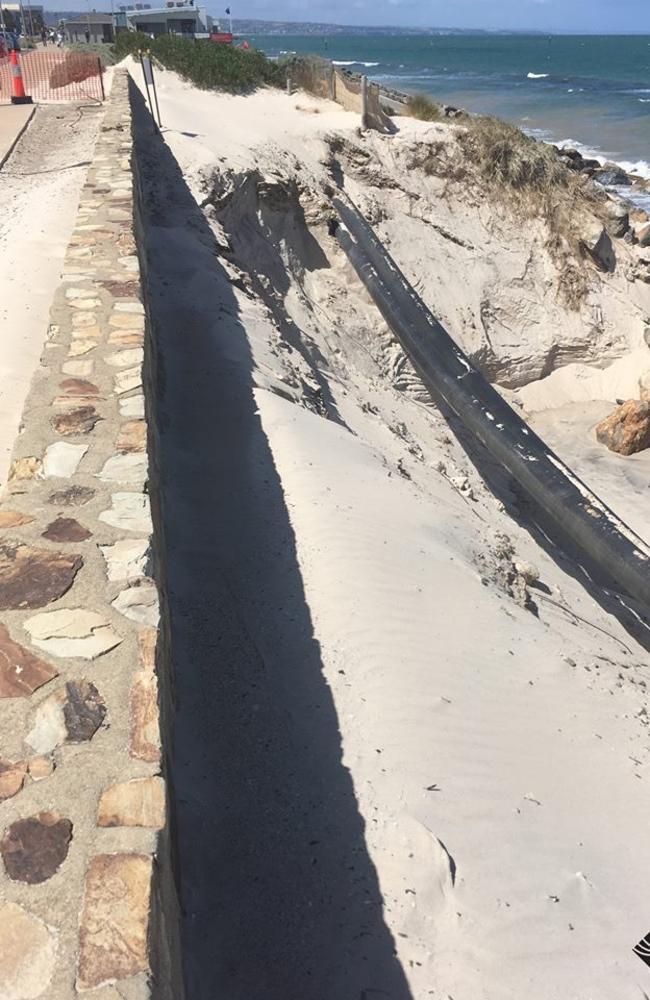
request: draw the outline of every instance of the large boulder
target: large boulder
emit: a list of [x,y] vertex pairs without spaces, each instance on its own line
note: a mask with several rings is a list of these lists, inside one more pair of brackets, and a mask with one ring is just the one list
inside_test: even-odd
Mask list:
[[625,185],[630,183],[630,178],[624,169],[614,162],[608,161],[594,173],[594,177],[601,184],[606,187],[620,185]]
[[627,233],[630,227],[628,208],[622,202],[611,200],[606,205],[605,227],[610,235],[615,238],[621,238]]
[[645,401],[629,400],[620,406],[611,414],[596,426],[596,436],[598,441],[603,444],[610,450],[619,454],[628,456],[650,447],[650,403]]
[[595,221],[583,227],[580,236],[580,244],[582,248],[593,260],[600,271],[614,272],[616,264],[616,259],[611,239],[605,227],[600,223]]
[[650,247],[650,222],[646,222],[635,228],[635,233],[638,244],[643,247]]

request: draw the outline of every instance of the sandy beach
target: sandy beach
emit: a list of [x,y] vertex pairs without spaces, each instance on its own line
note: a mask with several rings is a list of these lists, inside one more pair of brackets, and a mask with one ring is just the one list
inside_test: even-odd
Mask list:
[[[164,134],[158,139],[141,110],[146,247],[151,313],[160,353],[163,494],[179,703],[174,735],[180,865],[183,879],[185,965],[193,1000],[393,998],[419,1000],[636,1000],[647,992],[647,970],[631,950],[649,927],[644,848],[650,818],[646,650],[586,588],[571,562],[530,527],[525,505],[495,468],[477,460],[428,394],[329,230],[328,187],[336,170],[408,279],[474,362],[570,466],[639,534],[648,536],[650,453],[624,458],[596,443],[593,426],[623,398],[638,397],[638,377],[649,368],[650,285],[632,278],[641,250],[618,239],[613,274],[587,267],[587,289],[577,308],[562,299],[562,276],[542,224],[487,201],[462,165],[455,126],[396,118],[397,134],[360,133],[357,116],[307,94],[260,90],[245,98],[202,92],[162,69],[156,74]],[[127,62],[139,87],[141,69]]]

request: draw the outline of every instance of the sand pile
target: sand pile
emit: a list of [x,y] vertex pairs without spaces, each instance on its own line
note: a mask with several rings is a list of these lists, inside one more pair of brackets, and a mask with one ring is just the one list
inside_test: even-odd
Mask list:
[[[268,92],[237,98],[200,93],[163,72],[159,90],[167,143],[183,172],[181,179],[154,152],[145,178],[146,228],[154,326],[161,355],[164,503],[169,519],[172,620],[183,652],[180,708],[192,716],[176,741],[181,868],[185,874],[186,958],[195,997],[324,1000],[359,997],[549,1000],[550,996],[630,1000],[639,996],[647,971],[631,951],[649,920],[642,884],[648,816],[647,652],[589,592],[587,579],[528,523],[526,503],[431,401],[328,230],[327,185],[340,178],[432,309],[491,377],[532,412],[536,385],[540,421],[560,397],[571,407],[609,406],[609,396],[578,398],[579,377],[551,388],[568,369],[602,379],[603,393],[624,378],[625,356],[643,358],[649,287],[625,278],[637,249],[616,243],[620,266],[610,275],[589,266],[587,294],[577,310],[562,301],[558,268],[541,223],[522,224],[483,199],[473,183],[436,175],[414,162],[424,143],[454,145],[453,130],[404,120],[396,137],[359,136],[355,119],[329,103]],[[557,438],[602,471],[595,485],[617,489],[609,456],[588,457],[589,428],[557,422]],[[641,493],[628,483],[630,503],[642,510]]]

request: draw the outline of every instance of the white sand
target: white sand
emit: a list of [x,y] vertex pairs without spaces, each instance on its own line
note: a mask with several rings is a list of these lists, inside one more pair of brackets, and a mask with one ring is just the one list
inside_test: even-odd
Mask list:
[[[645,651],[502,510],[403,360],[401,352],[323,224],[326,213],[315,194],[328,152],[322,135],[335,129],[357,142],[355,118],[323,102],[317,115],[296,109],[317,103],[274,93],[235,98],[197,92],[169,73],[157,74],[165,137],[200,201],[212,190],[220,206],[208,214],[219,243],[234,250],[220,265],[250,288],[235,293],[255,364],[256,398],[290,513],[307,600],[341,729],[345,764],[350,770],[398,955],[414,1000],[639,1000],[648,990],[648,971],[630,949],[650,928],[646,847],[650,815]],[[398,262],[464,345],[479,351],[481,302],[489,329],[492,368],[531,381],[554,342],[565,360],[609,359],[641,348],[645,291],[631,286],[625,298],[622,274],[603,281],[582,315],[564,312],[552,294],[552,267],[537,235],[491,217],[487,207],[447,199],[404,166],[408,143],[437,134],[440,128],[402,121],[399,137],[365,139],[365,149],[382,148],[382,163],[346,182],[385,235]],[[498,583],[504,567],[502,534],[511,539],[516,559],[535,562],[547,593],[531,590],[539,616],[519,606]],[[544,423],[587,481],[600,462],[586,428],[598,414],[585,411],[583,424]],[[466,244],[462,246],[407,214],[410,199],[397,189],[372,184],[383,168],[417,193],[411,204]],[[573,370],[551,403],[586,407],[602,396]],[[219,306],[207,274],[194,274],[197,316]],[[640,483],[625,482],[631,498],[622,513],[647,537],[647,517],[632,517]],[[300,186],[307,230],[286,187],[290,177]],[[239,186],[254,167],[265,182]],[[369,971],[367,997],[383,994]],[[599,309],[604,318],[595,333],[591,320]],[[225,352],[226,364],[237,365],[235,351]]]
[[0,353],[0,490],[4,489],[11,455],[28,389],[46,341],[51,301],[61,276],[64,257],[74,223],[79,195],[86,173],[86,167],[63,168],[89,158],[96,134],[96,114],[86,111],[82,116],[74,105],[57,108],[38,108],[27,130],[0,172],[2,211],[0,215],[0,326],[2,330],[2,349]]

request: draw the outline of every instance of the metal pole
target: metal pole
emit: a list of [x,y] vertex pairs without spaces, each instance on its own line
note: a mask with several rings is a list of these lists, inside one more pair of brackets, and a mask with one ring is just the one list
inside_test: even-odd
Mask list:
[[152,119],[154,118],[153,111],[153,107],[150,95],[144,64],[143,59],[143,54],[141,50],[139,56],[143,73],[143,77],[146,89],[148,102]]
[[158,102],[157,95],[157,91],[155,83],[155,78],[153,74],[153,67],[151,67],[152,85],[154,96],[159,129],[162,127]]
[[30,29],[30,37],[34,37],[33,21],[31,7],[29,0],[27,0],[27,6],[28,14]]
[[25,32],[26,24],[23,5],[22,0],[18,0],[19,4],[20,22],[20,32],[23,33]]
[[102,102],[105,102],[105,91],[103,77],[103,67],[102,63],[101,58],[98,57],[98,67],[100,83],[101,91],[101,96]]

